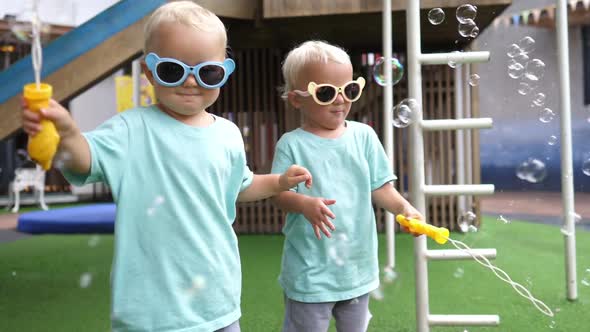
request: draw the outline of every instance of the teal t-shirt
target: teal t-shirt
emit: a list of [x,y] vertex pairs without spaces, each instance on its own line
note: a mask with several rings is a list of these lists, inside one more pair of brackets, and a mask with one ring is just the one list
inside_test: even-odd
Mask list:
[[91,153],[92,162],[89,174],[83,175],[63,172],[67,179],[74,185],[103,181],[110,186],[117,206],[114,257],[111,276],[112,292],[112,307],[111,318],[113,331],[155,331],[210,332],[227,326],[240,318],[241,270],[237,239],[232,227],[236,214],[237,195],[251,183],[253,175],[246,164],[244,145],[239,129],[228,120],[216,116],[213,125],[203,128],[195,128],[176,120],[153,106],[130,110],[113,117],[95,130],[85,134]]
[[306,188],[304,184],[299,184],[294,191],[305,195],[337,200],[335,204],[328,206],[337,217],[333,222],[337,230],[332,233],[332,238],[323,237],[319,241],[315,236],[311,225],[301,213],[288,213],[283,231],[285,238],[279,281],[287,297],[297,301],[311,303],[340,301],[357,297],[375,289],[379,286],[378,245],[375,219],[371,198],[372,191],[395,179],[390,163],[376,134],[372,128],[362,123],[347,121],[347,127],[342,136],[336,139],[321,138],[300,128],[283,135],[277,144],[271,173],[282,173],[291,165],[296,164],[306,167],[313,175],[313,185],[311,189]]

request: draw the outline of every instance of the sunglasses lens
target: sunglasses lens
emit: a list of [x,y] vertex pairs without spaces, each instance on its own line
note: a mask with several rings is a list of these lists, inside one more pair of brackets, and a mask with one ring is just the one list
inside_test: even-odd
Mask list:
[[316,94],[316,98],[321,102],[329,102],[333,99],[336,94],[336,90],[332,87],[328,86],[322,86],[317,88],[315,92]]
[[353,100],[359,97],[361,90],[359,84],[355,83],[349,83],[344,89],[344,93],[346,97],[350,100]]
[[203,83],[207,85],[213,86],[217,85],[223,81],[225,75],[225,71],[223,67],[218,65],[207,65],[200,68],[199,72],[199,76]]
[[157,65],[156,71],[158,76],[160,80],[166,83],[176,83],[181,80],[184,75],[184,68],[180,65],[176,63],[172,62],[162,62]]

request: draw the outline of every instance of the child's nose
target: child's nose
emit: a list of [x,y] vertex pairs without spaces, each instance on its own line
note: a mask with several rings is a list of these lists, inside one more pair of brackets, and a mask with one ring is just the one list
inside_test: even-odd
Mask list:
[[191,73],[187,78],[184,83],[183,85],[186,87],[193,87],[198,86],[198,84],[195,76]]
[[345,103],[345,100],[343,96],[343,92],[339,92],[337,95],[336,99],[334,100],[333,104],[337,104],[337,105]]

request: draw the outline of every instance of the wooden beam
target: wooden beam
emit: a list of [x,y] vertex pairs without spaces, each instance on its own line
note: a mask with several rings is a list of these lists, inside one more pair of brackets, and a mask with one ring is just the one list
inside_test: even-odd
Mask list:
[[[352,14],[373,13],[382,11],[382,0],[271,0],[263,0],[263,19],[286,17],[311,16],[346,14]],[[463,0],[423,0],[421,3],[421,8],[433,8],[437,7],[444,8],[458,7],[466,2]],[[470,3],[479,7],[484,6],[495,6],[502,5],[506,6],[511,4],[513,0],[472,0]],[[392,0],[392,11],[401,11],[406,9],[406,1],[416,1],[414,0],[408,0],[404,1]]]
[[[105,76],[105,74],[112,72],[124,63],[137,56],[142,52],[143,42],[143,27],[146,17],[108,39],[103,43],[67,64],[47,77],[43,81],[52,85],[54,93],[53,98],[59,101],[70,99]],[[21,127],[20,104],[20,95],[16,95],[0,106],[0,138],[6,137]]]
[[[50,24],[49,27],[49,34],[53,36],[60,36],[72,30],[74,28],[70,26],[60,25]],[[6,20],[0,19],[0,32],[5,32],[10,31],[10,25],[8,21]],[[23,22],[18,22],[21,23]]]
[[195,0],[196,3],[211,11],[217,15],[221,17],[241,19],[254,19],[256,16],[257,7],[258,0]]

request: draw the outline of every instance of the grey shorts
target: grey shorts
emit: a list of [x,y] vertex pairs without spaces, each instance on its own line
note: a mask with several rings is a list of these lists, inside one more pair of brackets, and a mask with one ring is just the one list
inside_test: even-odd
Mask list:
[[352,299],[335,302],[313,303],[305,303],[292,300],[285,296],[285,317],[282,332],[324,332],[328,331],[332,315],[335,319],[337,332],[365,332],[368,327],[369,321],[372,317],[369,311],[369,293],[359,297]]
[[225,327],[215,331],[216,332],[240,332],[240,329],[239,320]]

